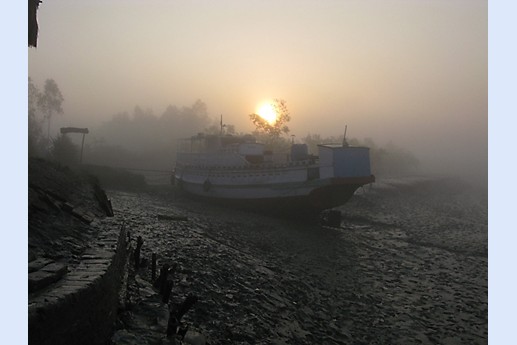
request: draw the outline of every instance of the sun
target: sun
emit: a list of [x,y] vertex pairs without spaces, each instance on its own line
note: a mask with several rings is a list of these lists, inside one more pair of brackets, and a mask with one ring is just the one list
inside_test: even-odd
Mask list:
[[273,105],[274,104],[268,103],[264,103],[258,108],[257,113],[259,116],[266,120],[269,124],[273,124],[276,122],[277,118],[277,114]]

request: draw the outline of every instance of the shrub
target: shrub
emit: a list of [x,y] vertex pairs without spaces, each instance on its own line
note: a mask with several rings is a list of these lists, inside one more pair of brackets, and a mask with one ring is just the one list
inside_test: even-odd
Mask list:
[[79,163],[79,150],[78,146],[73,143],[70,138],[66,135],[61,134],[57,138],[52,140],[52,146],[50,152],[52,159],[63,164],[71,165]]

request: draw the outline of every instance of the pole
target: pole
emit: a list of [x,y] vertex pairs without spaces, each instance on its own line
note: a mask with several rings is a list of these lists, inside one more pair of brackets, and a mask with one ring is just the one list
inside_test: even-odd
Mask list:
[[342,146],[344,147],[348,147],[348,143],[347,143],[346,139],[347,125],[345,125],[345,129],[344,134]]
[[85,137],[85,133],[83,133],[82,142],[81,149],[80,160],[80,164],[82,164],[83,154],[84,143]]

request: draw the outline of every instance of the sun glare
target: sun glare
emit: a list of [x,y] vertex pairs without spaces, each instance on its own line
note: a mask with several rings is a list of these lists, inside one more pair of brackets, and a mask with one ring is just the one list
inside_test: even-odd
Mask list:
[[258,109],[257,114],[264,119],[270,124],[274,124],[277,118],[277,115],[274,107],[273,104],[269,103],[265,103]]

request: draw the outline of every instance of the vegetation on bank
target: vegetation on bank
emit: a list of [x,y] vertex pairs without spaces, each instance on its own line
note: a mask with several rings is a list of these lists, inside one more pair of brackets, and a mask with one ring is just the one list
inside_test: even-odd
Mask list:
[[108,167],[109,166],[103,166],[87,164],[84,164],[80,166],[82,170],[98,178],[100,185],[105,188],[114,189],[130,190],[134,191],[143,190],[147,185],[144,176],[130,172],[124,169]]

